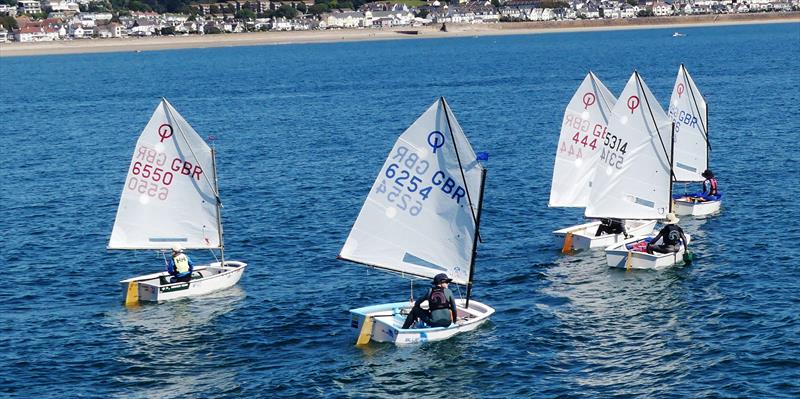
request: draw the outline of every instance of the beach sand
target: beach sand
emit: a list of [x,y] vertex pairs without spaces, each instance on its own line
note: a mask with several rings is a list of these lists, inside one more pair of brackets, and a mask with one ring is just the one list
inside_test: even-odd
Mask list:
[[477,24],[447,24],[448,32],[439,32],[439,25],[424,27],[399,27],[392,29],[357,29],[273,32],[261,32],[230,34],[175,36],[166,36],[139,38],[91,39],[29,43],[0,43],[0,57],[110,52],[143,51],[195,48],[341,42],[355,41],[436,38],[499,35],[513,35],[602,30],[667,28],[672,29],[693,26],[777,23],[800,23],[800,12],[786,13],[761,13],[639,18],[608,20],[590,20]]

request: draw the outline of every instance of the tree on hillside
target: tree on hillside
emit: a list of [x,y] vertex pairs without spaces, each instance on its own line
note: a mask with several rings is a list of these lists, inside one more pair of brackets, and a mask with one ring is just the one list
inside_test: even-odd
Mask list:
[[18,24],[15,18],[8,16],[0,16],[0,25],[4,27],[7,30],[18,29]]
[[302,2],[298,2],[300,3],[296,3],[296,10],[297,10],[302,13],[306,13],[308,10],[307,6]]
[[632,6],[634,6],[638,5],[638,1],[636,0],[627,0],[627,3]]
[[0,0],[0,4],[5,4],[11,6],[17,6],[17,0]]
[[251,20],[256,18],[256,13],[252,10],[248,8],[242,8],[242,9],[237,12],[236,11],[235,17],[238,19],[246,19]]
[[309,13],[313,15],[319,15],[325,13],[329,11],[328,5],[326,4],[315,4],[309,8]]
[[283,17],[288,19],[292,19],[297,16],[298,13],[296,9],[291,6],[287,4],[282,4],[278,9],[273,12],[272,17]]

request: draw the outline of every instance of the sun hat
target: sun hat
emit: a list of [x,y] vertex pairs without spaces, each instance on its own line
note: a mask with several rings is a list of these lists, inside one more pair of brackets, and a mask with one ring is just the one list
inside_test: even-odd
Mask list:
[[710,169],[706,169],[701,175],[703,177],[708,179],[713,178],[714,178],[714,174],[713,173]]
[[177,244],[172,247],[172,251],[178,253],[182,253],[183,251],[183,247],[181,245]]
[[677,224],[679,221],[680,219],[673,213],[671,212],[667,214],[666,219],[664,223],[667,224]]

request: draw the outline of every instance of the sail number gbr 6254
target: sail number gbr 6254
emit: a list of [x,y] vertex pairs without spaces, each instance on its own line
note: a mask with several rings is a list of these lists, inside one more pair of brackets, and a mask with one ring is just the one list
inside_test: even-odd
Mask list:
[[419,215],[423,209],[423,204],[433,193],[434,187],[459,204],[466,194],[466,190],[442,170],[438,170],[431,174],[430,163],[422,159],[414,152],[403,146],[399,146],[394,154],[390,159],[395,162],[390,163],[382,173],[383,177],[376,189],[376,193],[381,194],[385,193],[388,201],[401,211],[406,211],[413,216]]

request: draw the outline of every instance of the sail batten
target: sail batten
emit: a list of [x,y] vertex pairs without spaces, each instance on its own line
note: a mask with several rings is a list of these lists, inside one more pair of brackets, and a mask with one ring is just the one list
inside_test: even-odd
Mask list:
[[108,245],[108,249],[166,249],[178,244],[187,249],[220,248],[221,242],[216,181],[212,150],[166,99],[162,99],[137,141],[123,188],[117,214]]
[[627,83],[612,111],[612,116],[602,149],[585,213],[586,217],[597,218],[606,217],[624,219],[662,219],[669,212],[671,203],[670,188],[672,177],[671,155],[672,151],[672,123],[638,73],[634,72]]
[[548,206],[553,207],[585,207],[588,202],[594,174],[603,147],[603,137],[607,131],[612,108],[617,100],[601,81],[590,71],[571,99],[564,113],[556,154]]
[[691,76],[682,64],[679,68],[669,105],[669,116],[675,124],[675,182],[700,182],[705,179],[700,174],[708,168],[708,147],[707,104]]
[[477,204],[480,200],[483,167],[443,97],[432,104],[396,141],[374,183],[339,255],[341,259],[399,273],[430,278],[444,271],[458,284],[467,284],[473,253],[473,242],[476,235]]

